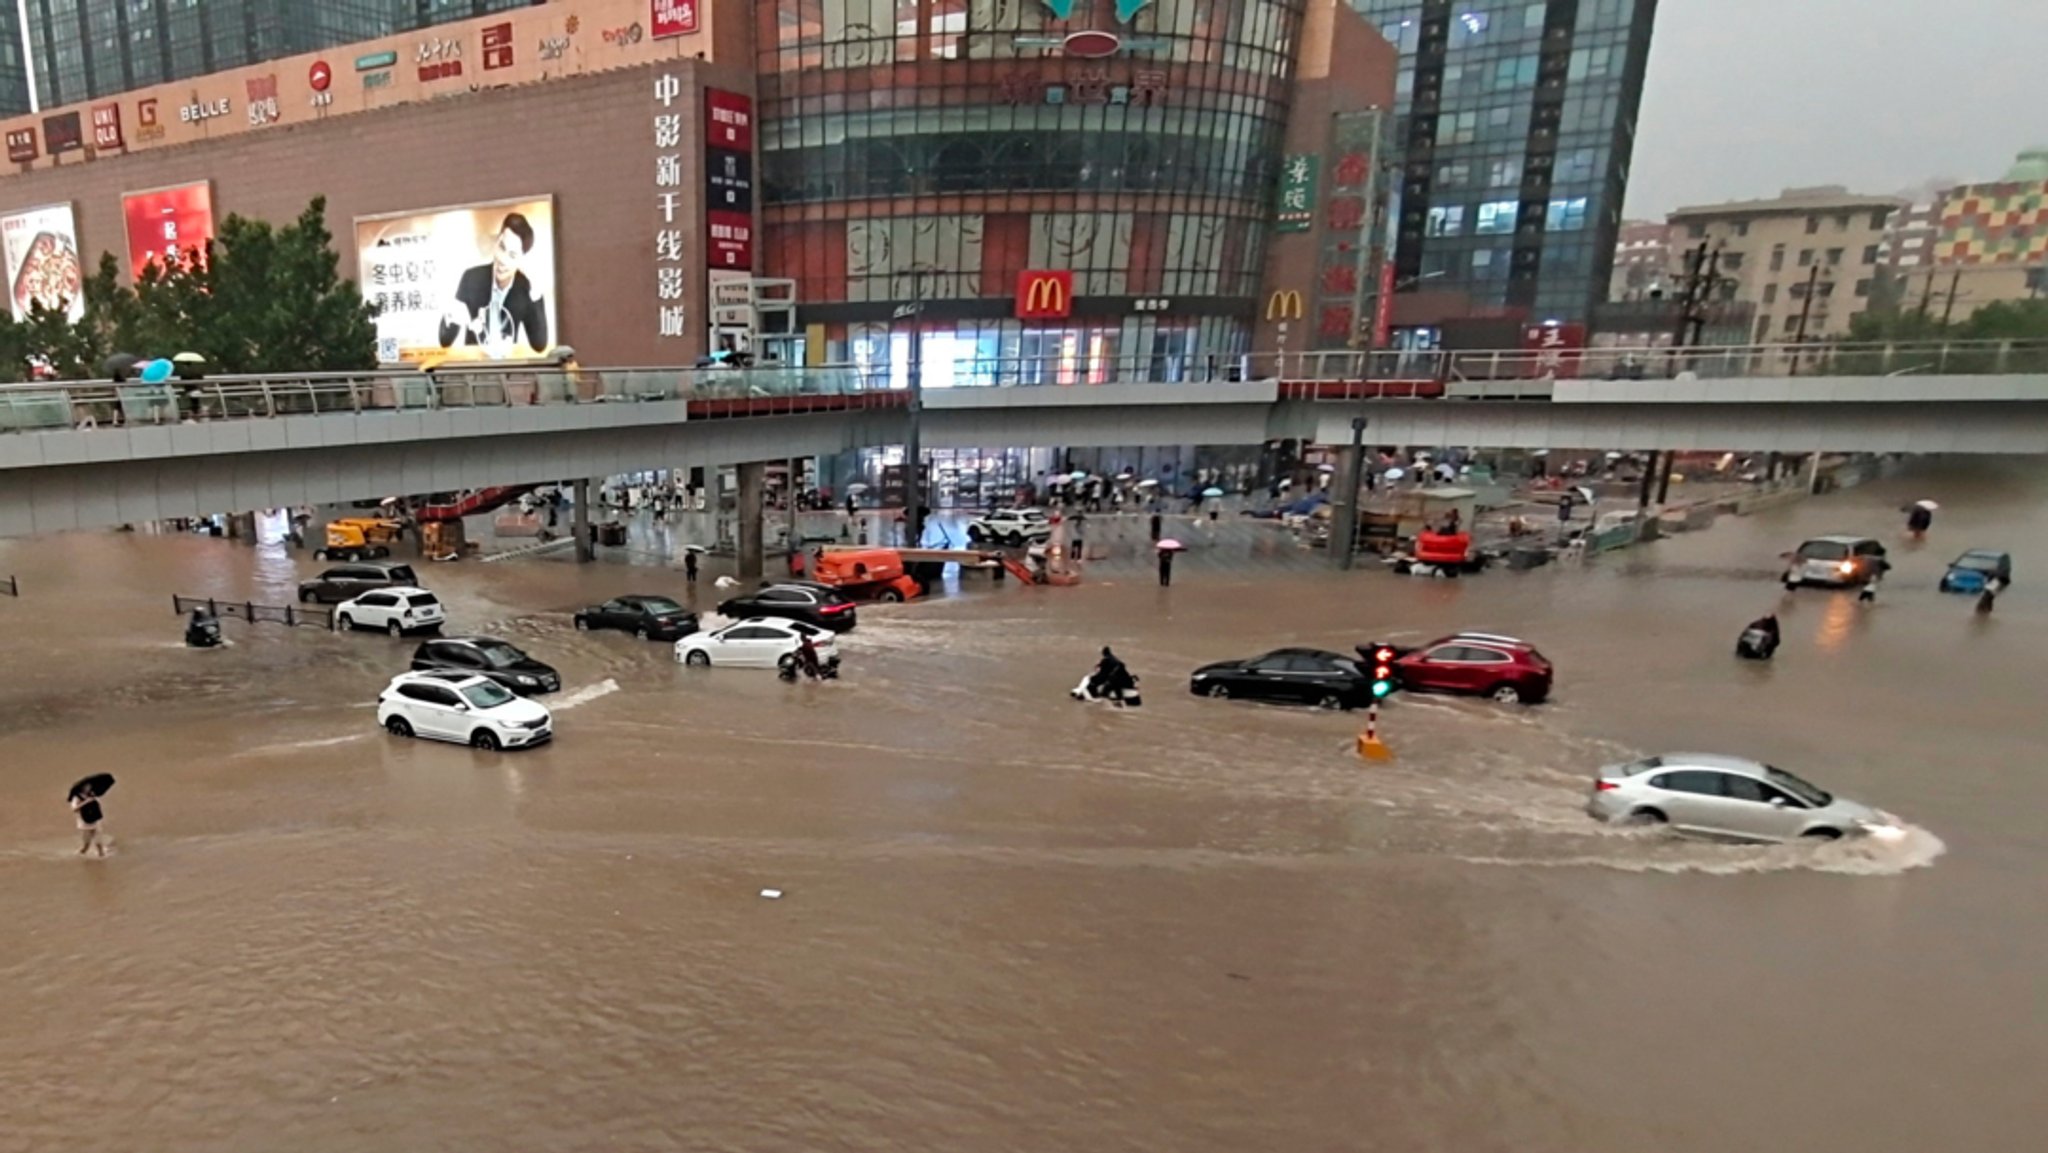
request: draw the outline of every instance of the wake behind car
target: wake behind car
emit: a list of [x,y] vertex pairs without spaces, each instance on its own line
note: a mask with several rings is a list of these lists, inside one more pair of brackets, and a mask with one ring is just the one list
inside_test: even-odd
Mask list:
[[970,541],[976,543],[995,543],[1017,548],[1032,543],[1045,543],[1050,540],[1053,530],[1046,511],[1036,508],[1000,509],[970,522],[966,531]]
[[405,672],[394,678],[378,699],[378,723],[395,736],[416,736],[462,743],[487,751],[535,746],[552,739],[552,714],[542,704],[521,698],[488,678],[464,672]]
[[336,606],[334,620],[336,629],[347,631],[359,629],[382,630],[395,637],[408,633],[438,631],[445,622],[445,612],[437,597],[429,591],[415,587],[398,586],[364,593]]
[[435,639],[423,642],[415,652],[412,662],[413,671],[455,672],[485,677],[521,696],[534,696],[560,690],[561,680],[556,669],[533,658],[512,644],[496,638],[473,636]]
[[1896,818],[1861,803],[1834,796],[1790,773],[1748,758],[1696,753],[1671,753],[1599,769],[1587,807],[1589,814],[1604,821],[1669,826],[1676,831],[1718,838],[1749,841],[1833,840],[1859,834],[1893,840],[1905,834]]
[[[1547,699],[1552,687],[1554,667],[1526,640],[1492,634],[1467,632],[1444,637],[1417,648],[1394,648],[1396,655],[1392,665],[1397,687],[1413,691],[1484,696],[1500,702],[1535,704]],[[1375,646],[1359,646],[1359,654],[1369,659]]]
[[1889,567],[1884,546],[1873,538],[1851,535],[1830,535],[1807,540],[1789,557],[1783,583],[1789,589],[1807,585],[1846,587],[1863,585],[1880,576]]
[[769,617],[788,619],[835,631],[847,631],[855,628],[857,617],[854,602],[835,589],[814,582],[786,581],[767,585],[752,593],[731,598],[717,606],[719,614],[735,620]]
[[402,564],[354,563],[329,567],[314,578],[300,583],[297,594],[300,601],[333,604],[347,600],[367,591],[401,586],[417,588],[418,578],[411,566]]
[[574,626],[578,631],[608,629],[629,632],[642,639],[673,641],[698,630],[698,616],[668,597],[652,595],[624,595],[578,612],[574,615]]
[[1191,676],[1190,692],[1215,698],[1242,698],[1315,705],[1328,709],[1348,709],[1368,703],[1372,700],[1372,677],[1355,659],[1330,652],[1306,648],[1284,648],[1250,659],[1219,662],[1198,668]]
[[770,669],[777,668],[782,658],[798,651],[803,636],[810,638],[821,662],[829,664],[839,660],[834,634],[829,630],[800,621],[774,618],[757,618],[740,621],[706,633],[700,633],[677,641],[674,648],[676,661],[695,667],[744,667]]

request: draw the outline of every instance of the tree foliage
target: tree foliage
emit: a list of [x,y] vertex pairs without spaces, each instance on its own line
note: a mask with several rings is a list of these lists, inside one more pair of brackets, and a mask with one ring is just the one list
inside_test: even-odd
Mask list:
[[296,372],[358,370],[376,366],[374,309],[365,303],[356,284],[339,276],[339,262],[325,218],[325,198],[316,196],[296,220],[280,228],[236,215],[227,216],[203,255],[171,265],[151,263],[131,285],[124,283],[118,258],[105,253],[84,285],[85,316],[76,326],[66,321],[63,308],[53,312],[36,305],[21,322],[0,316],[0,379],[24,380],[32,357],[43,357],[61,379],[101,377],[100,362],[119,351],[149,359],[194,351],[206,358],[208,373]]

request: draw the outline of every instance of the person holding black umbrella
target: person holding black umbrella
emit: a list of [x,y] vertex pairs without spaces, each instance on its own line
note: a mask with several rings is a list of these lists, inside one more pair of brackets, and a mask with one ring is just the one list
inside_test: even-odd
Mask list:
[[104,842],[99,837],[103,814],[100,798],[114,786],[115,778],[110,774],[101,773],[78,781],[69,790],[68,801],[75,816],[82,840],[79,854],[84,855],[90,850],[96,850],[99,857],[106,857]]

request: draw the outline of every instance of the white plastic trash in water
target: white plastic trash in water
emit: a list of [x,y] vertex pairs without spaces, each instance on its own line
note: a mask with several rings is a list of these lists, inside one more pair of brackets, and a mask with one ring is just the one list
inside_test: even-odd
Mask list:
[[781,890],[769,888],[760,891],[760,897],[768,899],[780,899],[783,894]]

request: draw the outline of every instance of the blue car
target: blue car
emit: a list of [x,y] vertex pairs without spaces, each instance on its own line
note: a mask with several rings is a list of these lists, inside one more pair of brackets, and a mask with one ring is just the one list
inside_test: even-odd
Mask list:
[[2003,586],[2011,582],[2011,559],[2009,553],[1985,549],[1972,549],[1963,553],[1950,564],[1939,585],[1939,591],[1970,594],[1981,593],[1988,579],[1996,576]]

